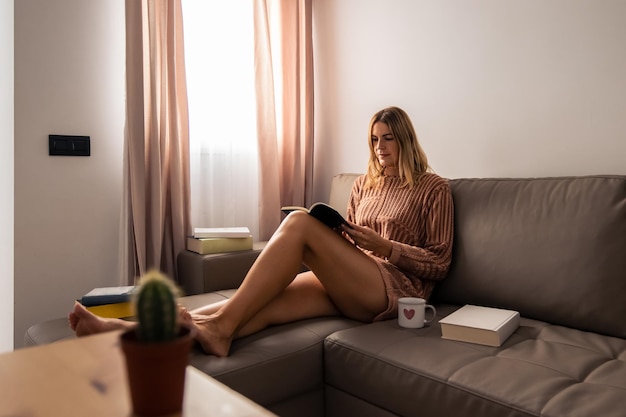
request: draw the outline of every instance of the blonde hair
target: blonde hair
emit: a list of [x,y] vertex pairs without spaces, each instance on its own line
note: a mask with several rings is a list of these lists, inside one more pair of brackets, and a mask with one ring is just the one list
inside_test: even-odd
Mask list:
[[419,142],[412,123],[408,115],[401,109],[397,107],[388,107],[379,111],[373,115],[369,123],[368,138],[370,153],[370,157],[368,162],[366,187],[374,187],[379,183],[384,175],[384,168],[380,163],[376,155],[372,139],[372,132],[374,124],[381,122],[386,124],[389,128],[398,144],[399,152],[399,159],[398,163],[399,175],[405,186],[413,186],[424,173],[430,171],[426,155]]

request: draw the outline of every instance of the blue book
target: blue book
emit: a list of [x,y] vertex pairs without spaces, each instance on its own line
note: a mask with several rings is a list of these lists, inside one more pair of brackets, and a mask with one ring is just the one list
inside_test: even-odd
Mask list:
[[108,304],[127,302],[131,300],[133,293],[137,287],[135,286],[119,286],[117,287],[105,287],[95,288],[83,296],[79,300],[81,304],[87,307]]

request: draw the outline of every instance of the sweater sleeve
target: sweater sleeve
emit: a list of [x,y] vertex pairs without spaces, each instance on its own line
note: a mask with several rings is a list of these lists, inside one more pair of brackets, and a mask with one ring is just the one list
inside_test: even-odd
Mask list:
[[387,260],[409,276],[415,276],[421,279],[432,280],[443,280],[447,274],[451,261],[454,225],[453,199],[448,183],[433,190],[429,196],[429,200],[425,207],[426,240],[422,247],[414,246],[392,240],[392,251]]

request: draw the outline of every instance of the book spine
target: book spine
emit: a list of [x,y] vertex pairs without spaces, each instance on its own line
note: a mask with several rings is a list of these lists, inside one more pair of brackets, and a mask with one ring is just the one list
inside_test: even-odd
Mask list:
[[80,301],[81,304],[86,307],[97,306],[107,304],[112,304],[126,302],[130,301],[131,297],[131,294],[123,294],[121,295],[107,295],[89,296],[87,297],[83,296]]
[[500,346],[499,336],[500,337],[498,332],[494,330],[482,329],[474,327],[468,327],[441,323],[442,338],[445,339],[454,340],[464,342],[479,344],[490,346]]
[[252,237],[240,238],[218,238],[198,239],[190,237],[187,241],[187,249],[193,252],[201,254],[207,254],[231,252],[246,250],[251,250],[253,247],[253,241]]
[[125,318],[134,316],[135,314],[134,304],[131,302],[121,302],[123,303],[106,304],[102,305],[92,306],[86,307],[87,310],[98,316],[106,318]]
[[195,232],[192,237],[197,239],[218,238],[244,238],[251,237],[250,233],[242,232],[205,232],[207,233],[201,232]]

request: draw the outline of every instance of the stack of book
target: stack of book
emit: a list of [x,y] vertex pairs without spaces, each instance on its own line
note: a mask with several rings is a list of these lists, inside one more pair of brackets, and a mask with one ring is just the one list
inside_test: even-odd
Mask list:
[[187,250],[200,254],[208,254],[230,252],[249,250],[253,249],[253,238],[250,230],[246,227],[224,227],[222,228],[194,228],[193,235],[187,238]]
[[131,299],[136,286],[118,286],[116,287],[103,287],[95,288],[84,295],[78,300],[88,310],[101,317],[114,318],[129,318],[135,316],[134,306]]

